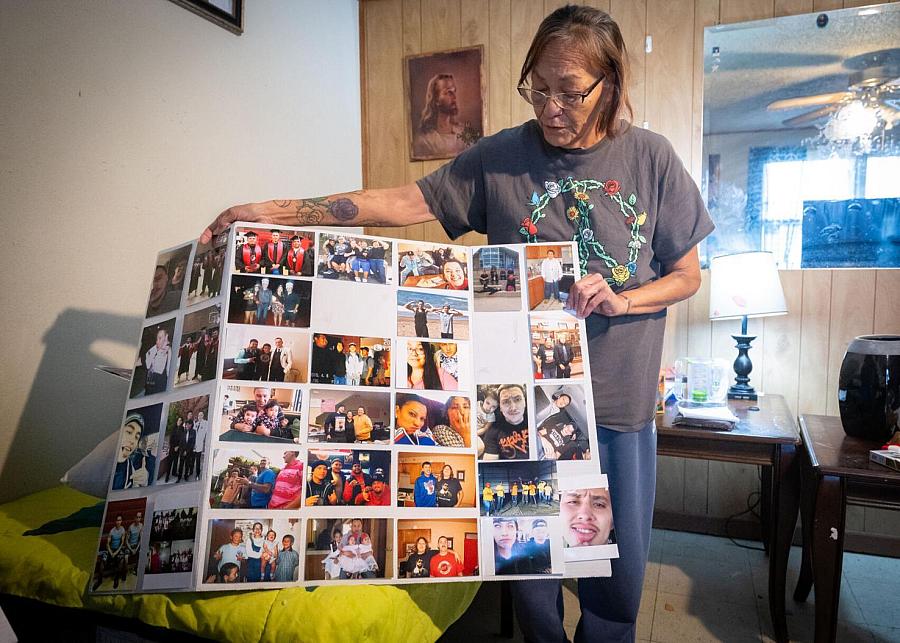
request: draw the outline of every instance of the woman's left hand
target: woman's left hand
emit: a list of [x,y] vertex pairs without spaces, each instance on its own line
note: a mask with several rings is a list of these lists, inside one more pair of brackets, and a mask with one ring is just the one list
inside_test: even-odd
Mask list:
[[578,318],[583,319],[594,312],[611,317],[623,315],[629,310],[629,303],[626,298],[613,292],[606,280],[600,274],[594,273],[586,276],[574,283],[570,290],[566,308],[572,310]]

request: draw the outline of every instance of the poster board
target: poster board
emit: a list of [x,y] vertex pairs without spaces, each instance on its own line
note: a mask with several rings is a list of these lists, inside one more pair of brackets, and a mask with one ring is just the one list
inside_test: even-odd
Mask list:
[[206,247],[187,244],[159,253],[121,430],[90,590],[99,593],[256,588],[325,584],[440,582],[608,575],[617,550],[608,486],[597,447],[585,325],[565,308],[568,289],[580,275],[574,243],[465,247],[311,229],[238,223]]

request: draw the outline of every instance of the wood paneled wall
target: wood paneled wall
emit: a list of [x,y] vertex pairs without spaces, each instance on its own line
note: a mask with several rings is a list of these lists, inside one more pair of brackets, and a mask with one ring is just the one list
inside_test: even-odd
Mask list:
[[[531,108],[514,92],[521,65],[532,37],[544,15],[566,2],[555,0],[364,0],[361,5],[364,186],[387,187],[410,182],[438,168],[443,161],[408,162],[408,136],[405,119],[402,58],[406,55],[479,44],[483,45],[487,111],[486,135],[532,118]],[[790,313],[785,316],[751,321],[750,330],[754,335],[752,384],[760,391],[783,394],[795,413],[837,414],[837,373],[848,342],[859,334],[900,332],[900,270],[805,270],[780,273]],[[699,183],[701,167],[703,29],[707,26],[868,4],[862,0],[593,0],[586,3],[607,11],[618,21],[630,53],[632,80],[629,88],[636,121],[667,137]],[[756,467],[660,457],[657,509],[703,516],[726,516],[744,509],[748,493],[759,487]],[[708,285],[707,281],[696,296],[669,309],[664,358],[665,364],[682,355],[734,358],[736,352],[731,335],[739,330],[738,322],[710,322],[708,318]],[[847,527],[856,530],[900,534],[900,519],[886,512],[850,508]],[[409,238],[445,242],[446,236],[437,222],[372,232]],[[483,236],[473,233],[464,237],[463,243],[484,243]],[[652,36],[652,51],[645,54],[645,36]]]

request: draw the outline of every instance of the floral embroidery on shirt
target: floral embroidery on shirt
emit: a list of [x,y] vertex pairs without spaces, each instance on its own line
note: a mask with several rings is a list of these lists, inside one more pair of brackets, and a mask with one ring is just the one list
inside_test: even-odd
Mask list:
[[[611,285],[622,287],[637,271],[637,259],[641,249],[648,241],[639,231],[647,220],[647,213],[636,209],[637,197],[633,192],[626,198],[622,197],[621,185],[618,180],[608,178],[605,182],[592,179],[578,180],[569,177],[555,182],[547,181],[544,185],[546,191],[540,196],[534,191],[528,204],[532,209],[531,215],[521,219],[519,233],[529,242],[537,242],[539,231],[538,224],[546,215],[546,209],[552,200],[562,195],[571,194],[572,205],[565,209],[565,217],[574,228],[573,240],[577,242],[579,251],[579,261],[582,273],[586,275],[589,258],[594,257],[600,258],[611,271],[611,276],[605,279]],[[631,233],[631,238],[628,243],[628,259],[622,263],[610,255],[597,237],[593,228],[590,214],[594,206],[590,193],[598,190],[601,198],[606,197],[616,205]]]

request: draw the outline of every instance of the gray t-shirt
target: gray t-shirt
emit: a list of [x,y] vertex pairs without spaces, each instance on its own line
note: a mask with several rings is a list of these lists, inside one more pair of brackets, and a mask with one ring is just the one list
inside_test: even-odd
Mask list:
[[[602,273],[618,293],[660,278],[663,266],[681,258],[714,229],[696,186],[666,138],[634,126],[587,149],[567,150],[547,145],[535,120],[484,138],[440,169],[417,182],[429,206],[452,239],[472,229],[487,235],[490,244],[564,241],[577,240],[582,271]],[[594,314],[586,319],[597,424],[620,431],[639,430],[653,419],[666,316],[665,310],[651,314],[610,317]]]

